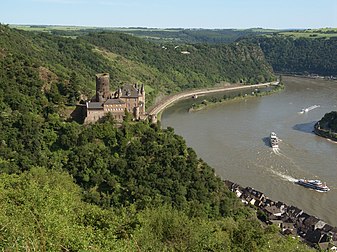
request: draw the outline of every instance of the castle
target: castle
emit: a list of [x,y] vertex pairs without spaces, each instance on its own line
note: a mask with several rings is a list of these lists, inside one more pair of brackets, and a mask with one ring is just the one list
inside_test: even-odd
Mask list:
[[109,83],[110,77],[108,73],[101,73],[96,75],[96,95],[90,101],[86,102],[86,114],[85,123],[95,122],[110,112],[114,119],[119,122],[123,121],[126,111],[133,115],[134,120],[143,120],[145,117],[145,94],[144,85],[138,86],[137,84],[133,85],[128,84],[120,88],[115,92],[110,92]]

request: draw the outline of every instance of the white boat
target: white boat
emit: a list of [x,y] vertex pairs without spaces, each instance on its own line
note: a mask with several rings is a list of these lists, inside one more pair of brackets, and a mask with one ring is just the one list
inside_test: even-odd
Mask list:
[[271,132],[270,137],[270,143],[272,148],[278,148],[278,144],[279,140],[275,132]]
[[305,108],[303,108],[300,113],[303,113],[301,114],[305,113],[309,112],[309,111],[314,109],[320,107],[320,105],[315,105]]
[[326,192],[330,191],[330,188],[325,184],[327,183],[323,183],[319,180],[312,180],[302,179],[298,179],[295,183],[303,186],[309,188],[313,189],[320,192]]

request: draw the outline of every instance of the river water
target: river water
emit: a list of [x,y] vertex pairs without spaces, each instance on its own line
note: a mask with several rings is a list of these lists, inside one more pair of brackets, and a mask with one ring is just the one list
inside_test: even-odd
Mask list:
[[[324,114],[333,110],[337,111],[337,82],[324,80],[289,77],[283,77],[285,90],[263,97],[250,97],[243,99],[229,101],[198,112],[188,112],[187,110],[195,100],[190,99],[182,101],[166,109],[162,115],[162,124],[164,128],[170,126],[174,128],[176,133],[184,137],[188,145],[194,149],[200,157],[215,169],[217,175],[237,183],[244,187],[249,186],[264,193],[274,201],[281,201],[289,205],[297,206],[309,214],[314,215],[332,225],[337,227],[337,144],[317,136],[312,133],[315,122],[322,118]],[[294,184],[294,180],[298,178],[317,179],[325,181],[332,191],[322,193]],[[279,144],[279,153],[274,153],[269,144],[269,136],[271,131],[275,132],[281,140]],[[302,109],[314,105],[321,106],[303,114],[299,113]]]

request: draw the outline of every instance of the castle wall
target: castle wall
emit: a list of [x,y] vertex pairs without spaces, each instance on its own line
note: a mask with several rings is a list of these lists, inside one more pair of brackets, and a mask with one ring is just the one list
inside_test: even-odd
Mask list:
[[104,110],[87,110],[86,117],[84,123],[90,123],[98,121],[101,117],[102,118],[105,114]]

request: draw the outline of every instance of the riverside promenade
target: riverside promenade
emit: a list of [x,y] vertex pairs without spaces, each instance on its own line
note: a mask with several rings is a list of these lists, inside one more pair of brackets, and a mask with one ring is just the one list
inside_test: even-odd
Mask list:
[[266,87],[272,85],[277,85],[280,83],[277,81],[273,82],[271,82],[258,84],[248,85],[230,85],[221,87],[213,88],[200,89],[196,90],[187,91],[169,96],[166,97],[148,111],[148,115],[152,117],[157,118],[158,114],[164,110],[166,108],[179,100],[187,98],[198,95],[202,95],[226,91],[232,91],[244,89],[255,88]]

